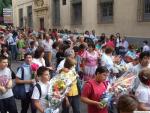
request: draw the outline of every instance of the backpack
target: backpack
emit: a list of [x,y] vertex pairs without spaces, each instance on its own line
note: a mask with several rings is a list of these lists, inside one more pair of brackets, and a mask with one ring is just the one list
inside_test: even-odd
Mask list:
[[30,97],[31,97],[33,93],[34,87],[38,87],[37,88],[39,91],[40,95],[39,99],[40,99],[42,94],[41,87],[39,84],[39,83],[34,84],[36,85],[31,85],[29,91],[29,93]]
[[[22,101],[22,99],[26,99],[26,93],[24,84],[17,84],[13,87],[12,91],[13,90],[14,97],[17,99],[21,99]],[[24,68],[22,66],[18,68],[17,70],[17,72],[20,68],[22,73],[21,76],[21,80],[24,80]]]
[[22,72],[21,77],[22,81],[24,78],[24,70],[23,66],[21,66],[17,68],[17,73],[20,68],[21,70],[21,74]]

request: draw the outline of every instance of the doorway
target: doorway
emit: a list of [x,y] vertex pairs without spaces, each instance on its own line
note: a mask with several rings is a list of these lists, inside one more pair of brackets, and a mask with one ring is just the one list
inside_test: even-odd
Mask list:
[[45,26],[44,28],[44,18],[42,18],[44,17],[40,18],[40,30],[44,30]]

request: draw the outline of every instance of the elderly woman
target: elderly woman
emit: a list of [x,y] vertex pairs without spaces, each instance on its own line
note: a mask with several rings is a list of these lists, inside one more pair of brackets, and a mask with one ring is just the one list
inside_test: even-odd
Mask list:
[[95,51],[95,45],[93,44],[89,44],[88,46],[88,50],[84,53],[83,58],[83,63],[84,67],[83,65],[84,73],[84,79],[87,80],[88,80],[94,77],[96,69],[98,65],[98,63],[99,55],[97,51]]

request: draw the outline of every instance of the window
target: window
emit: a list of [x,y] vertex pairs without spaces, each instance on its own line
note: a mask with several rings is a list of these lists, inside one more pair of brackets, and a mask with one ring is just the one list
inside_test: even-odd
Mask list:
[[150,21],[150,0],[139,0],[138,3],[138,12],[137,10],[138,14],[138,21]]
[[103,23],[104,22],[105,23],[109,22],[108,23],[113,21],[113,0],[97,0],[101,2],[98,2],[98,23],[102,22]]
[[71,5],[71,23],[74,25],[78,25],[82,24],[82,4],[81,0],[72,0]]
[[28,23],[28,27],[32,28],[33,27],[32,24],[33,26],[33,22],[32,18],[33,20],[32,15],[32,6],[28,6],[27,9],[27,17]]
[[150,0],[144,0],[144,15],[143,19],[146,21],[150,21]]
[[21,9],[23,8],[19,9],[19,27],[23,27],[23,9]]
[[53,26],[59,26],[60,24],[60,0],[53,0],[53,7],[52,5],[53,9],[53,13],[52,11],[53,15]]
[[65,5],[66,5],[66,0],[62,0],[62,4]]

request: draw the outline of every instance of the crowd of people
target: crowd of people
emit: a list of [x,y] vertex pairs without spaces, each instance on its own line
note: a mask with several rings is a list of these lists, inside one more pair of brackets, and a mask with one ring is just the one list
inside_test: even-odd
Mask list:
[[[59,73],[68,73],[71,68],[75,68],[77,74],[76,81],[73,83],[69,92],[64,99],[62,103],[62,113],[69,113],[69,107],[71,106],[73,110],[73,113],[81,113],[80,108],[80,101],[88,105],[88,113],[132,113],[137,110],[142,111],[150,111],[150,63],[150,48],[147,40],[143,40],[142,50],[139,45],[139,49],[134,45],[127,41],[125,37],[122,37],[119,33],[110,35],[108,38],[103,32],[100,37],[96,35],[94,30],[90,32],[86,30],[83,34],[66,30],[51,29],[47,32],[42,31],[38,32],[33,31],[29,30],[28,32],[21,29],[16,30],[12,29],[0,29],[0,78],[5,75],[8,79],[7,84],[0,83],[0,112],[3,113],[9,112],[10,113],[18,113],[15,101],[15,94],[13,91],[13,84],[12,79],[14,79],[16,84],[24,85],[25,91],[25,97],[21,99],[21,113],[27,113],[27,112],[31,103],[31,112],[34,113],[38,112],[45,113],[45,109],[49,107],[48,101],[45,98],[48,91],[48,87],[52,84],[49,84],[50,79],[54,77]],[[106,90],[109,84],[113,84],[117,78],[119,78],[125,72],[131,72],[135,74],[135,78],[132,89],[128,94],[123,95],[119,97],[114,102],[113,98],[110,104],[111,105],[103,106],[99,103],[101,97]],[[11,69],[11,62],[19,60],[24,62],[18,69],[15,74]],[[33,64],[37,64],[38,69],[34,73],[30,66]],[[32,85],[33,90],[32,95],[30,90]],[[114,68],[118,66],[120,68]]]

